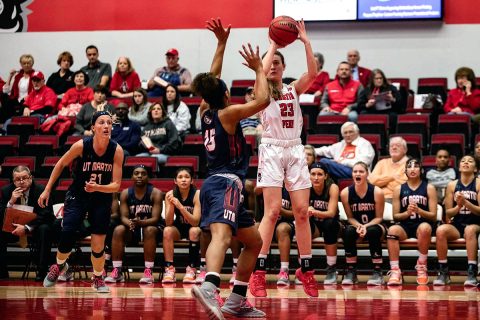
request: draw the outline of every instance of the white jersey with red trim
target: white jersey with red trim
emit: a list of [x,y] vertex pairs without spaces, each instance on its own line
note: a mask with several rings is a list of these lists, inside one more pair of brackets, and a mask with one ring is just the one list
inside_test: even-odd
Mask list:
[[270,99],[270,104],[262,113],[262,125],[264,130],[261,138],[270,138],[280,140],[292,140],[300,138],[302,130],[303,122],[302,113],[295,88],[293,86],[282,84],[281,98],[278,100]]

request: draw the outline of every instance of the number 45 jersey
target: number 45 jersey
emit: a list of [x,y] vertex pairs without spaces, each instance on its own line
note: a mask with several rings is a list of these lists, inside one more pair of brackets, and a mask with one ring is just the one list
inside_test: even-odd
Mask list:
[[[75,159],[72,169],[73,182],[68,189],[75,194],[79,195],[87,193],[84,189],[86,182],[91,181],[104,186],[112,182],[112,176],[114,159],[117,143],[111,140],[110,140],[107,148],[104,154],[100,156],[95,153],[93,146],[93,137],[85,137],[83,140],[83,149],[82,156]],[[92,194],[100,194],[99,192],[95,192]],[[104,194],[107,196],[111,196],[111,194]]]
[[303,118],[296,91],[293,86],[283,84],[280,99],[276,100],[272,98],[268,107],[262,111],[262,125],[264,130],[261,138],[270,138],[278,140],[292,140],[300,138],[303,124]]
[[236,174],[240,179],[244,180],[247,172],[249,157],[246,147],[246,143],[242,131],[240,124],[238,122],[234,135],[228,134],[223,127],[218,115],[218,110],[207,109],[203,114],[201,123],[205,149],[206,149],[208,170],[206,175],[210,176],[216,174]]

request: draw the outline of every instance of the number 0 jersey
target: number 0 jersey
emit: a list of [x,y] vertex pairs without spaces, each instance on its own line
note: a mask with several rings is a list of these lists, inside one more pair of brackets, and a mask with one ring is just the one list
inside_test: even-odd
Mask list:
[[208,170],[207,175],[210,176],[216,174],[234,174],[243,180],[246,175],[249,157],[247,152],[245,139],[240,125],[238,122],[234,135],[228,134],[223,127],[218,115],[218,110],[207,109],[202,116],[202,130],[207,157]]
[[281,97],[278,101],[270,97],[270,105],[262,111],[262,125],[264,130],[261,138],[268,138],[280,140],[292,140],[300,138],[303,124],[303,120],[302,113],[295,88],[292,86],[283,84],[281,93]]
[[[110,184],[112,180],[112,176],[114,159],[117,143],[111,140],[110,140],[106,150],[102,156],[98,156],[95,152],[93,146],[93,137],[85,137],[83,140],[83,149],[82,156],[76,159],[72,171],[73,183],[70,185],[69,190],[78,195],[84,193],[88,193],[84,189],[86,182],[93,181],[98,184],[105,185]],[[92,194],[102,194],[97,191]],[[104,194],[107,196],[111,197],[111,194]]]

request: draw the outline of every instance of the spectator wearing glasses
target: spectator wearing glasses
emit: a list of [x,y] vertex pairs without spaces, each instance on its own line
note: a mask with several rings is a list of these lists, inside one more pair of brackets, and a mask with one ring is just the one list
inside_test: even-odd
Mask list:
[[15,229],[10,233],[4,232],[0,232],[0,278],[7,279],[9,275],[7,267],[8,261],[6,253],[7,245],[9,243],[19,242],[21,246],[26,246],[26,236],[32,236],[32,242],[38,250],[38,255],[36,281],[42,281],[47,273],[50,261],[53,223],[55,219],[51,205],[41,208],[36,201],[45,188],[43,185],[35,184],[33,177],[29,168],[25,166],[18,166],[13,169],[12,178],[12,183],[6,186],[1,189],[0,208],[1,221],[3,221],[5,209],[19,205],[24,205],[33,207],[33,212],[37,214],[37,218],[26,225],[14,224]]

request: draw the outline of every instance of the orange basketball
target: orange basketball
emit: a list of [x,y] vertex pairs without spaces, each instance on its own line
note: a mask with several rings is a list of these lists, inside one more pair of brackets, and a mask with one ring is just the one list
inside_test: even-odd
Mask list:
[[273,19],[270,24],[269,29],[269,37],[276,43],[280,46],[284,47],[290,44],[295,41],[298,37],[298,32],[297,25],[296,21],[292,18],[288,16],[280,16]]

